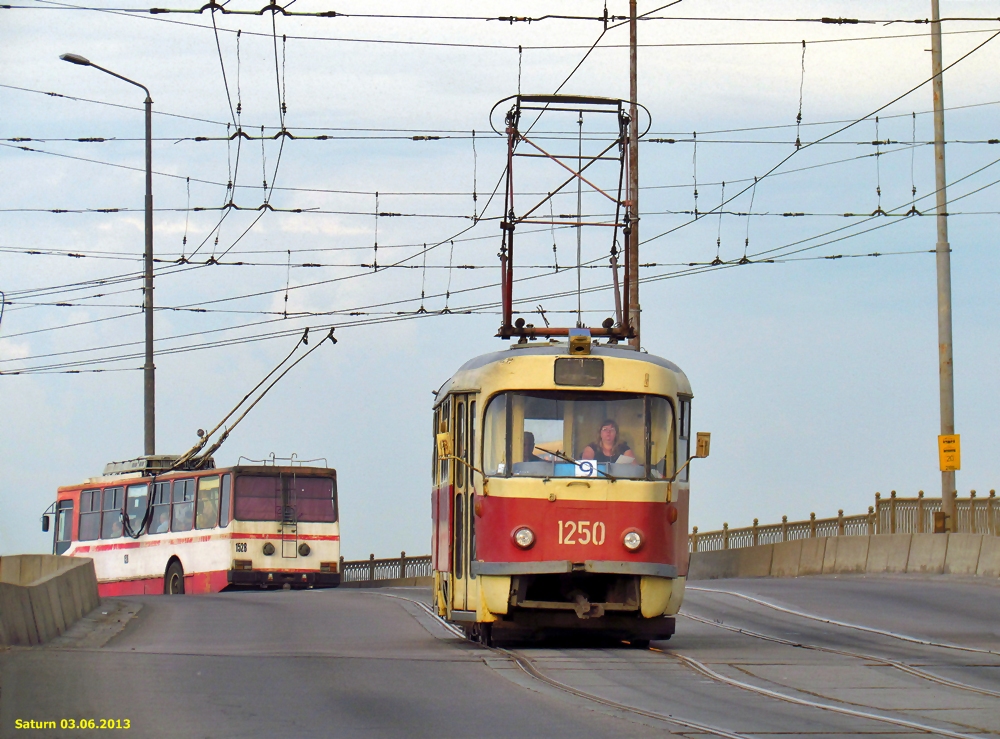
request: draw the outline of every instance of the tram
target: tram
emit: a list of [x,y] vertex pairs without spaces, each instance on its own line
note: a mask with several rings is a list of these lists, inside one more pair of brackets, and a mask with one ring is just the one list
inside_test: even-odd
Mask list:
[[698,434],[696,450],[691,442],[691,386],[677,365],[615,341],[595,342],[587,329],[568,330],[568,340],[521,341],[504,350],[467,361],[437,392],[433,410],[435,438],[432,494],[434,597],[439,615],[461,626],[471,638],[489,643],[492,639],[532,637],[554,632],[593,632],[639,644],[672,636],[683,597],[688,565],[689,462],[695,456],[708,456],[709,434]]
[[269,464],[257,464],[215,469],[211,458],[200,460],[197,468],[173,469],[179,458],[158,455],[105,466],[104,474],[79,484],[59,488],[56,501],[43,518],[43,530],[48,530],[48,514],[54,514],[53,553],[93,558],[101,596],[148,594],[210,593],[238,587],[285,588],[332,587],[339,585],[340,532],[338,515],[336,470],[330,468]]

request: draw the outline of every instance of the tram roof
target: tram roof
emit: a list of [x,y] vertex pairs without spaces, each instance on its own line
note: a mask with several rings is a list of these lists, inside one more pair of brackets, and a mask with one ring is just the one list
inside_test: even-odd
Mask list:
[[[570,356],[568,341],[554,341],[546,343],[516,344],[504,350],[485,354],[472,358],[462,365],[438,390],[437,399],[441,400],[455,382],[457,376],[465,372],[471,372],[514,357],[527,356]],[[655,365],[674,373],[685,379],[683,384],[687,384],[687,378],[683,371],[674,363],[661,357],[623,345],[603,344],[591,344],[590,356],[605,357],[636,361]]]

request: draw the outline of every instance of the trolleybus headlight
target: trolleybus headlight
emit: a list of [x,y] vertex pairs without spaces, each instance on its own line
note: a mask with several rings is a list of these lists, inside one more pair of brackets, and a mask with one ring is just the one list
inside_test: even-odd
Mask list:
[[311,549],[307,543],[303,542],[298,547],[298,551],[299,555],[304,557],[310,554]]
[[262,550],[265,555],[270,556],[274,554],[275,550],[274,545],[270,542],[266,542],[263,546]]
[[533,546],[535,540],[535,536],[532,530],[527,527],[520,527],[514,531],[512,538],[515,544],[522,549],[528,549]]
[[622,541],[625,548],[632,552],[638,551],[643,546],[643,538],[640,532],[634,529],[629,529],[624,533]]

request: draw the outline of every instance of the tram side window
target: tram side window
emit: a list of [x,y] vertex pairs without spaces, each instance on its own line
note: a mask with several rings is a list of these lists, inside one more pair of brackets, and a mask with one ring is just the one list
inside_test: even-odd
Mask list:
[[[687,461],[690,454],[691,403],[690,399],[681,399],[679,403],[680,409],[680,416],[678,426],[678,456],[677,461],[678,465],[682,465]],[[680,474],[679,479],[682,483],[688,481],[690,465],[687,465]]]
[[173,484],[173,492],[172,501],[173,505],[171,525],[171,531],[191,531],[194,515],[195,482],[193,478],[185,480],[175,480]]
[[105,488],[103,495],[103,523],[101,529],[101,539],[107,539],[120,538],[122,533],[121,509],[122,511],[124,489],[121,487]]
[[488,475],[504,475],[506,468],[506,436],[507,394],[502,394],[492,398],[487,407],[483,427],[483,470]]
[[126,514],[130,529],[134,533],[138,532],[141,523],[147,509],[148,485],[146,484],[129,485],[126,492]]
[[[440,420],[439,431],[445,433],[450,432],[451,400],[447,398],[444,403],[440,406]],[[446,459],[442,459],[439,463],[439,485],[447,485],[449,482],[449,471],[450,461]]]
[[170,521],[170,510],[171,506],[170,497],[171,487],[170,482],[159,482],[154,484],[153,495],[153,507],[152,514],[147,533],[154,534],[168,533]]
[[660,397],[649,397],[650,460],[650,471],[653,479],[664,479],[672,476],[674,468],[673,462],[674,458],[673,438],[674,432],[672,407],[667,399]]
[[58,502],[56,510],[55,541],[55,546],[54,550],[57,555],[64,553],[70,546],[72,538],[73,500],[63,500]]
[[[466,455],[465,435],[466,425],[465,411],[466,407],[464,402],[460,401],[456,405],[456,444],[455,455],[461,459],[465,459]],[[455,468],[455,473],[456,484],[458,488],[464,488],[465,468],[461,463],[456,463]]]
[[230,521],[231,495],[231,476],[228,474],[222,476],[221,489],[220,518],[220,526],[225,529]]
[[468,460],[470,465],[476,467],[476,417],[477,401],[469,401],[469,429],[468,452]]
[[198,481],[197,508],[195,525],[197,529],[204,529],[213,528],[218,524],[219,516],[220,476],[201,477]]
[[80,510],[79,533],[78,537],[80,541],[89,541],[98,539],[100,534],[101,506],[101,490],[86,490],[81,493],[80,500]]

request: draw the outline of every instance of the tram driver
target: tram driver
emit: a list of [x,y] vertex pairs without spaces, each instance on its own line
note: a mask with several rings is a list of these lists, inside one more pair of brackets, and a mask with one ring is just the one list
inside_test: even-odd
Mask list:
[[586,446],[582,452],[581,459],[588,460],[594,460],[599,463],[633,464],[636,460],[634,453],[626,442],[619,440],[619,425],[612,419],[607,419],[600,424],[598,440]]
[[525,431],[523,434],[524,445],[523,454],[523,462],[543,462],[545,460],[534,453],[536,448],[535,443],[535,437],[533,433],[529,431]]

